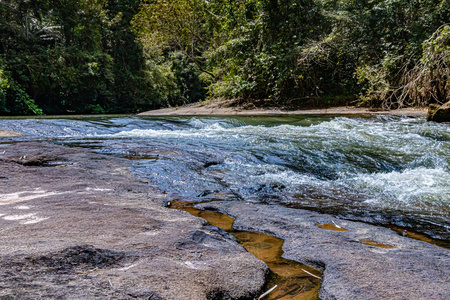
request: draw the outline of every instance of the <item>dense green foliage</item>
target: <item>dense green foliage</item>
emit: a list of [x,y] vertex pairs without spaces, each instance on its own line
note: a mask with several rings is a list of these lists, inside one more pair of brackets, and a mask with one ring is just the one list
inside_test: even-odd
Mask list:
[[[153,53],[159,52],[164,58],[173,51],[180,51],[199,67],[199,78],[207,85],[210,97],[229,98],[239,98],[254,102],[259,99],[269,99],[271,104],[314,105],[328,105],[339,99],[358,99],[359,103],[377,106],[383,105],[390,106],[419,105],[449,100],[449,50],[448,27],[442,26],[450,20],[450,2],[446,0],[363,0],[359,1],[339,0],[209,0],[150,0],[145,2],[140,13],[134,18],[134,26],[139,33],[143,44]],[[437,53],[431,54],[428,44],[439,38],[440,64],[434,63]],[[436,68],[440,70],[438,78],[430,79]],[[407,78],[417,76],[416,84],[412,85]]]
[[450,0],[444,0],[321,0],[82,0],[1,0],[0,5],[0,114],[79,113],[134,112],[165,106],[174,106],[209,98],[235,98],[259,104],[264,100],[273,105],[329,105],[356,100],[365,105],[394,107],[408,105],[422,105],[450,100],[450,25]]
[[[112,1],[98,0],[77,1],[73,0],[9,0],[0,2],[0,114],[40,114],[42,110],[46,113],[82,113],[133,112],[162,106],[178,100],[176,92],[178,84],[184,76],[189,77],[189,67],[186,62],[177,58],[173,63],[179,71],[174,76],[169,63],[162,67],[154,61],[148,61],[144,56],[142,48],[136,41],[130,22],[139,10],[141,1],[137,0]],[[190,84],[183,82],[179,89],[186,89]]]

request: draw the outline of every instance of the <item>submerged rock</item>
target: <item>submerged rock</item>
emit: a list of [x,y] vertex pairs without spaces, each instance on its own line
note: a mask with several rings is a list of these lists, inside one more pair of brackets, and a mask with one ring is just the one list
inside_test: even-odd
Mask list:
[[427,121],[444,122],[450,122],[450,101],[442,105],[432,104],[429,107],[427,117]]

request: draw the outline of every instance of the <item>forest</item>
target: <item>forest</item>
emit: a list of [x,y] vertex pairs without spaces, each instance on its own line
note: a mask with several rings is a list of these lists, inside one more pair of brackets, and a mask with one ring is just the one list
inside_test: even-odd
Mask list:
[[301,107],[322,107],[347,104],[388,108],[419,106],[450,101],[450,0],[170,0],[0,0],[0,115],[68,114],[91,113],[134,113],[156,108],[176,106],[211,99],[236,99],[240,103],[250,103],[258,106]]

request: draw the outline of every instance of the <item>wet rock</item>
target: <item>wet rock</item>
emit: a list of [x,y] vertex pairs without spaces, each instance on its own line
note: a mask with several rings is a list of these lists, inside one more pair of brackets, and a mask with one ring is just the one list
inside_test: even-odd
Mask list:
[[57,165],[52,163],[56,161],[57,161],[57,157],[53,156],[44,155],[32,156],[32,157],[24,155],[20,157],[11,159],[11,161],[15,162],[24,166],[32,166],[45,167],[55,165]]
[[211,166],[219,165],[220,164],[224,162],[221,161],[209,161],[205,163],[204,163],[203,167],[206,168],[207,168]]
[[427,121],[444,122],[450,122],[450,102],[448,102],[442,105],[432,104],[429,107],[427,115]]
[[[226,298],[234,299],[255,297],[262,289],[267,271],[267,266],[250,254],[228,234],[187,213],[163,207],[167,199],[151,187],[145,180],[135,177],[129,170],[131,162],[125,159],[97,154],[84,149],[70,148],[35,142],[21,142],[4,145],[0,157],[1,169],[9,180],[0,180],[0,299],[148,299],[206,299],[212,295],[222,295]],[[21,156],[32,161],[52,161],[73,162],[62,168],[50,168],[38,163],[31,166],[16,162]]]
[[121,261],[125,259],[125,252],[113,251],[106,249],[99,249],[89,245],[80,245],[65,249],[59,252],[53,253],[33,259],[35,264],[42,264],[54,270],[59,273],[70,273],[75,271],[73,270],[81,271],[79,270],[103,269],[115,265],[119,265]]
[[[234,227],[239,230],[254,230],[274,235],[285,239],[283,257],[325,269],[320,294],[320,299],[450,299],[450,254],[448,250],[431,244],[401,236],[389,229],[358,222],[337,219],[329,215],[298,209],[292,209],[278,206],[232,202],[212,202],[195,206],[201,208],[212,207],[216,210],[226,213],[235,218]],[[349,230],[348,231],[328,230],[319,227],[316,222],[323,224],[333,224]],[[376,247],[377,243],[391,247]],[[368,239],[376,243],[365,243]]]

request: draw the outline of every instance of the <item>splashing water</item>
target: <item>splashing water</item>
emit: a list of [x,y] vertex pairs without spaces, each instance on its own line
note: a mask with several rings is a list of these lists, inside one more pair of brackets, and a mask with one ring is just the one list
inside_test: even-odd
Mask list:
[[14,139],[28,139],[51,140],[67,145],[87,147],[103,153],[118,155],[134,160],[135,173],[148,178],[163,191],[167,192],[174,198],[197,201],[216,199],[268,203],[318,210],[347,218],[379,223],[389,223],[410,227],[442,239],[449,239],[450,224],[449,217],[450,191],[450,125],[444,124],[428,123],[420,119],[385,116],[372,117],[368,116],[352,117],[291,116],[281,117],[180,117],[69,119],[30,119],[20,120],[6,119],[0,120],[0,128],[26,133],[31,136]]

